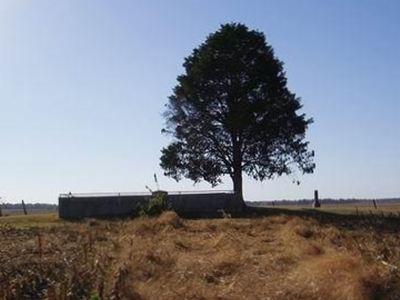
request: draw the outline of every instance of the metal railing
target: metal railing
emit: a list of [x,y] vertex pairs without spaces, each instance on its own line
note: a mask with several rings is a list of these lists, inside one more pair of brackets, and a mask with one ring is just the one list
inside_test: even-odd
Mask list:
[[[152,192],[89,192],[85,193],[61,193],[58,198],[81,198],[85,197],[89,198],[94,197],[107,197],[130,196],[150,196]],[[227,193],[232,194],[235,192],[231,190],[202,190],[198,191],[167,191],[169,195],[178,195],[199,194],[204,194]],[[156,192],[158,191],[153,191]]]
[[198,191],[168,191],[168,194],[172,195],[189,194],[208,194],[227,193],[232,194],[235,192],[231,190],[200,190]]
[[89,197],[110,197],[115,196],[113,197],[124,196],[148,196],[152,194],[149,192],[89,192],[85,193],[63,193],[58,196],[61,198]]

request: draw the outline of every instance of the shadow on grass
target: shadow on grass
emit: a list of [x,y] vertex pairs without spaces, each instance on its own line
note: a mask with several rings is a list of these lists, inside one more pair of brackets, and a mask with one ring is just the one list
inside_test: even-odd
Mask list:
[[[400,229],[400,214],[390,213],[385,215],[361,212],[358,214],[345,214],[336,212],[332,212],[316,209],[298,208],[300,209],[290,209],[271,207],[263,207],[247,205],[242,212],[225,214],[224,212],[220,211],[196,213],[189,213],[177,212],[180,217],[187,219],[211,219],[227,217],[236,218],[259,218],[280,215],[295,216],[303,218],[309,218],[314,219],[323,225],[332,225],[339,228],[352,229],[365,229],[382,232],[382,231],[399,233]],[[138,216],[135,215],[129,215],[131,216],[109,217],[98,217],[100,216],[74,219],[63,219],[72,222],[86,222],[87,219],[104,219],[110,221],[120,221],[123,219],[132,219]]]
[[348,229],[369,228],[373,230],[386,231],[393,231],[398,232],[400,229],[400,218],[399,214],[390,213],[387,215],[374,214],[370,213],[350,214],[344,214],[324,211],[317,209],[308,209],[304,208],[300,209],[287,209],[281,208],[259,207],[251,206],[247,205],[243,213],[237,214],[232,217],[245,218],[243,217],[251,218],[255,218],[278,215],[283,215],[296,216],[306,218],[311,218],[316,220],[322,224],[328,224]]

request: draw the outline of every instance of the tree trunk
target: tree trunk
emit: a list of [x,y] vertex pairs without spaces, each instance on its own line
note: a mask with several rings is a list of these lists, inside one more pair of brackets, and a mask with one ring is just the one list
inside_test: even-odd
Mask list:
[[232,173],[233,187],[234,191],[240,201],[243,201],[243,197],[242,178],[242,155],[240,147],[241,147],[240,144],[236,138],[233,138],[233,175]]
[[237,168],[239,169],[235,169],[233,175],[232,174],[233,187],[235,195],[234,200],[231,204],[231,209],[236,212],[241,212],[245,209],[245,205],[243,197],[242,173],[242,172],[241,168]]
[[232,178],[233,182],[233,190],[240,200],[243,200],[243,196],[242,177],[242,173],[241,169],[239,170],[234,169],[234,174]]
[[243,193],[242,170],[242,160],[241,141],[237,135],[232,135],[233,153],[233,168],[231,176],[233,183],[233,187],[235,195],[236,203],[232,204],[237,208],[235,209],[241,210],[245,207],[243,197]]

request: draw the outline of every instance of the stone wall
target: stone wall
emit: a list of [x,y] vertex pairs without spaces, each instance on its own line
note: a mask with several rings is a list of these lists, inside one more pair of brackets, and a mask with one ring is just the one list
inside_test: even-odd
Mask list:
[[[59,214],[60,218],[74,218],[101,217],[118,217],[131,216],[138,212],[140,206],[150,200],[151,195],[94,195],[90,196],[60,195],[59,200]],[[189,193],[181,194],[177,193],[175,194],[168,194],[168,201],[174,211],[183,216],[196,217],[221,215],[221,209],[228,213],[240,209],[240,203],[236,198],[234,193]]]

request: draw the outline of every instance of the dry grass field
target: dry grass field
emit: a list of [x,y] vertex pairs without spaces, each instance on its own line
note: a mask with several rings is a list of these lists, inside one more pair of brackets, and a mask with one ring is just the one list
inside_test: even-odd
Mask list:
[[246,218],[236,218],[192,220],[182,219],[172,212],[167,212],[157,218],[143,218],[116,221],[88,220],[77,222],[60,221],[54,214],[30,216],[12,216],[0,218],[0,299],[325,299],[400,299],[400,242],[398,218],[334,216],[328,213],[295,214],[288,211],[271,210],[270,215],[256,215]]
[[[382,204],[378,203],[376,210],[372,203],[364,202],[359,203],[355,203],[343,204],[344,203],[336,204],[323,204],[322,207],[317,210],[324,212],[329,212],[337,214],[356,215],[372,215],[370,214],[378,215],[382,215],[388,216],[393,214],[400,217],[400,203],[386,203]],[[309,210],[311,206],[309,205],[283,205],[279,206],[274,206],[274,208],[288,209],[297,210]]]

